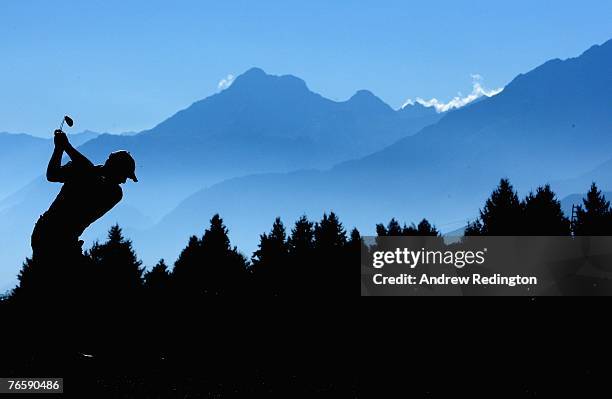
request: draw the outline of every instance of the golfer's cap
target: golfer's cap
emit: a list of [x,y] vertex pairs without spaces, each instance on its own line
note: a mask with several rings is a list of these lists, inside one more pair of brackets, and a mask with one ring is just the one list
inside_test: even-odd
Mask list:
[[135,182],[139,181],[138,180],[135,174],[135,162],[129,151],[121,150],[111,153],[109,157],[125,175],[128,179],[129,178]]

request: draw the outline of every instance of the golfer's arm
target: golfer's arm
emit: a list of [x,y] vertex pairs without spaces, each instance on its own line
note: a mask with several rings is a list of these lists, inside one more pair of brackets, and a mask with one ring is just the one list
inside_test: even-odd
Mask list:
[[48,164],[46,175],[47,180],[51,182],[61,182],[61,160],[63,151],[57,147],[55,147],[52,155]]
[[64,150],[68,155],[73,162],[73,163],[78,164],[84,165],[85,164],[89,166],[93,166],[92,162],[87,158],[83,155],[70,144],[68,143],[66,147]]

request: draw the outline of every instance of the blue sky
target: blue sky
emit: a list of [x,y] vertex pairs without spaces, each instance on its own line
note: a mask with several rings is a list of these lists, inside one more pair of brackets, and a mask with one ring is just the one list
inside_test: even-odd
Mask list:
[[359,89],[368,88],[396,109],[408,98],[436,98],[444,102],[461,93],[466,96],[472,89],[472,74],[482,75],[482,84],[491,89],[502,87],[519,73],[527,71],[551,58],[565,58],[578,55],[589,47],[612,38],[612,2],[603,0],[561,1],[516,0],[504,2],[492,1],[307,1],[147,1],[8,1],[0,2],[0,48],[3,56],[0,65],[0,130],[46,135],[56,126],[64,113],[72,114],[77,122],[76,128],[116,132],[149,128],[192,102],[217,92],[219,82],[229,74],[238,75],[254,65],[274,74],[294,74],[304,79],[312,90],[335,100],[345,100]]

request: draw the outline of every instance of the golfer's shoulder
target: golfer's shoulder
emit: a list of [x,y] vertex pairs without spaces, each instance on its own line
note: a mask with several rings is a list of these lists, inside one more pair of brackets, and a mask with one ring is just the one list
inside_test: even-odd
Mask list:
[[73,160],[69,161],[66,165],[68,166],[68,165],[73,169],[81,171],[87,173],[93,173],[97,171],[98,170],[98,166],[93,164],[89,160],[85,159],[83,160]]
[[111,187],[111,195],[113,200],[117,202],[118,202],[122,199],[123,195],[123,192],[121,186],[118,184],[112,184]]
[[76,162],[71,160],[61,167],[62,171],[69,177],[78,179],[83,178],[83,179],[90,178],[96,175],[97,171],[96,167],[92,164],[88,164],[87,162]]
[[121,200],[123,196],[123,192],[122,189],[119,184],[108,184],[104,185],[106,186],[104,190],[104,197],[109,201],[107,202],[117,203]]

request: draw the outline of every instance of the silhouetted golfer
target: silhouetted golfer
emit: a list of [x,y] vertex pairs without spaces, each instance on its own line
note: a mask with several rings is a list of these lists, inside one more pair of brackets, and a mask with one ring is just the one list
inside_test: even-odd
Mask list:
[[[127,178],[137,181],[135,174],[135,161],[127,151],[118,151],[110,154],[104,165],[95,165],[70,144],[64,131],[56,130],[54,134],[54,150],[48,165],[46,176],[48,181],[64,183],[60,192],[49,208],[38,220],[32,234],[33,258],[48,258],[60,255],[64,258],[71,255],[80,255],[82,243],[78,238],[87,227],[114,207],[122,198],[123,193],[120,184],[125,183]],[[63,151],[72,160],[62,167],[61,162]]]

